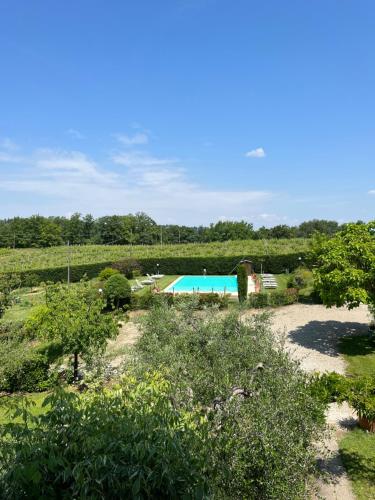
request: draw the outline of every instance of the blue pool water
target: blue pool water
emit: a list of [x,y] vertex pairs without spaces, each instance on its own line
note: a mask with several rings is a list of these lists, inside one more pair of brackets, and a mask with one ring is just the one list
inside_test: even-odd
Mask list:
[[186,292],[212,292],[221,293],[237,293],[237,276],[205,276],[194,275],[190,276],[182,276],[164,290],[166,292],[175,292],[179,293]]

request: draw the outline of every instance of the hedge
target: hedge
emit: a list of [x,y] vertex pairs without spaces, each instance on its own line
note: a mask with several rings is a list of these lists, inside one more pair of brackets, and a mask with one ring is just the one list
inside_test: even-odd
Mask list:
[[[141,258],[137,259],[144,273],[155,273],[159,263],[159,272],[168,275],[201,275],[203,270],[206,268],[209,275],[226,275],[234,271],[237,265],[244,257],[242,254],[229,257],[225,256],[191,257]],[[249,255],[245,257],[252,261],[256,273],[261,271],[276,274],[284,273],[287,268],[290,272],[298,267],[300,263],[300,258],[306,261],[308,258],[307,254],[295,253],[290,254],[270,255]],[[42,282],[53,282],[66,281],[67,277],[67,267],[53,267],[43,269],[27,271],[20,273],[23,285],[26,286],[35,286]],[[80,281],[85,275],[90,279],[98,276],[101,270],[107,267],[110,267],[116,263],[109,261],[105,262],[71,266],[70,271],[70,278],[72,282]]]
[[256,308],[275,307],[287,305],[290,305],[297,302],[299,297],[298,293],[298,289],[292,288],[294,289],[286,289],[282,291],[275,291],[271,293],[269,292],[251,293],[249,294],[247,303],[249,307]]

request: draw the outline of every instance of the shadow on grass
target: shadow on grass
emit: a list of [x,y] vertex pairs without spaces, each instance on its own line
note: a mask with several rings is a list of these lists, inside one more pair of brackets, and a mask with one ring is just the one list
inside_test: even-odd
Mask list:
[[375,485],[375,456],[372,460],[355,451],[341,450],[341,457],[346,470],[351,478],[355,480],[364,480],[369,482]]
[[350,336],[341,339],[338,345],[340,353],[350,356],[374,354],[375,352],[375,334],[368,334],[359,336],[359,335]]
[[330,356],[335,357],[339,355],[339,350],[338,343],[347,337],[353,338],[357,338],[367,333],[368,329],[368,325],[363,323],[353,322],[343,322],[330,320],[332,321],[311,321],[305,325],[299,327],[289,333],[289,337],[292,342],[306,348],[313,349],[320,353]]

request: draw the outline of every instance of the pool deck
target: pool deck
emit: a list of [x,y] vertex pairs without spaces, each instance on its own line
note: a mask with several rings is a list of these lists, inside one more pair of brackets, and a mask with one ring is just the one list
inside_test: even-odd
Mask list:
[[[189,275],[182,275],[164,289],[162,293],[185,294],[196,294],[194,293],[205,294],[212,293],[211,291],[203,291],[191,290],[187,291],[179,290],[174,290],[175,285],[183,278]],[[255,293],[255,283],[252,276],[248,276],[248,293]],[[225,295],[228,295],[232,297],[236,297],[238,296],[237,292],[233,293],[226,293]],[[220,292],[214,291],[213,293],[217,293],[224,295],[225,294],[221,290]]]

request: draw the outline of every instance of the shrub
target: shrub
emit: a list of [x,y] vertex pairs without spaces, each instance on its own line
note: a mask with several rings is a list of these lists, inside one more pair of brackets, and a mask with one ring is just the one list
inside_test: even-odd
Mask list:
[[136,276],[140,276],[142,270],[140,265],[139,262],[134,259],[128,258],[129,259],[124,259],[113,263],[112,268],[116,269],[128,279],[132,279]]
[[351,381],[346,377],[335,372],[332,372],[315,375],[312,378],[311,391],[323,401],[327,403],[337,402],[341,402],[347,399],[349,394]]
[[249,307],[254,308],[276,307],[288,305],[298,302],[299,294],[297,289],[285,289],[287,290],[278,291],[276,290],[271,293],[267,292],[251,293],[249,294],[247,303]]
[[248,278],[247,269],[245,265],[242,264],[237,267],[237,278],[238,296],[239,302],[243,302],[246,300],[248,291]]
[[266,292],[261,292],[257,293],[250,293],[248,297],[248,303],[249,307],[254,308],[263,308],[268,307],[269,303],[269,296],[270,294]]
[[105,281],[109,279],[112,276],[119,273],[119,270],[109,267],[107,267],[100,271],[100,272],[98,276],[101,281]]
[[362,377],[353,381],[348,392],[348,396],[347,398],[349,403],[356,411],[359,417],[371,421],[375,421],[375,378],[367,377]]
[[209,449],[207,445],[207,425],[198,412],[175,407],[173,400],[173,384],[165,380],[158,373],[148,374],[138,380],[131,376],[126,376],[114,390],[94,391],[79,395],[60,391],[47,398],[45,402],[50,407],[46,414],[32,419],[33,426],[24,426],[31,416],[23,410],[24,423],[4,426],[1,437],[0,456],[0,497],[9,499],[30,498],[138,498],[181,498],[192,499],[207,498],[209,491],[207,480],[210,463]]
[[21,391],[31,392],[35,391],[39,391],[44,389],[49,377],[48,371],[49,365],[47,358],[25,343],[10,342],[0,342],[0,391],[12,392]]
[[225,309],[228,307],[229,299],[229,295],[221,295],[217,293],[197,294],[179,294],[163,293],[161,294],[153,293],[150,288],[141,294],[133,294],[131,301],[131,309],[149,309],[156,305],[166,304],[170,306],[179,304],[182,302],[189,302],[190,306],[192,310],[203,309],[209,307],[217,307],[220,309]]
[[131,288],[128,280],[122,275],[117,273],[108,278],[104,286],[104,294],[107,300],[108,306],[118,308],[130,303],[131,293]]
[[190,304],[181,302],[178,306],[170,308],[160,305],[152,310],[142,323],[143,334],[140,338],[136,347],[139,373],[158,367],[175,386],[174,399],[176,407],[191,408],[198,406],[209,418],[210,450],[215,469],[209,479],[214,488],[216,498],[278,498],[297,499],[304,498],[306,491],[306,479],[315,467],[315,451],[312,443],[319,439],[324,419],[324,404],[310,392],[308,378],[290,358],[273,337],[267,315],[258,315],[250,319],[245,319],[235,312],[224,317],[212,314],[201,315],[192,313]]

